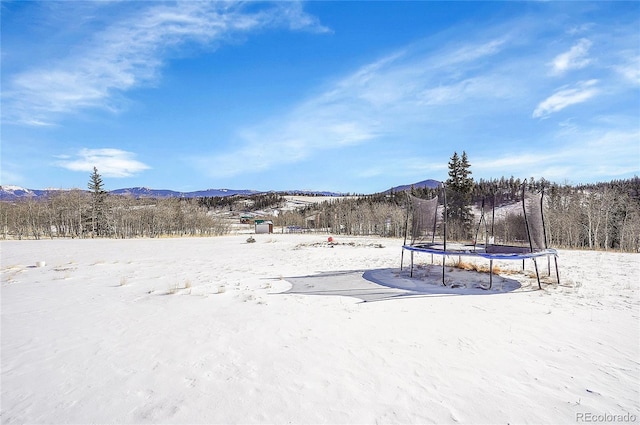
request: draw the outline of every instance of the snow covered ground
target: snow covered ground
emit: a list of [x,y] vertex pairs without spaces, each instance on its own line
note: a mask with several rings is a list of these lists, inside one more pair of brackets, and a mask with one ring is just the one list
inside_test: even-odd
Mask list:
[[560,251],[560,286],[547,279],[541,292],[531,275],[531,260],[525,272],[519,271],[520,262],[498,262],[502,272],[490,292],[473,288],[488,281],[488,274],[447,268],[448,289],[438,287],[439,267],[430,265],[431,256],[415,257],[419,264],[414,280],[399,270],[402,240],[334,237],[335,245],[327,244],[327,235],[255,235],[256,243],[246,243],[247,235],[180,239],[1,241],[1,420],[3,424],[40,423],[490,423],[581,423],[593,418],[640,421],[640,331],[639,308],[640,254]]

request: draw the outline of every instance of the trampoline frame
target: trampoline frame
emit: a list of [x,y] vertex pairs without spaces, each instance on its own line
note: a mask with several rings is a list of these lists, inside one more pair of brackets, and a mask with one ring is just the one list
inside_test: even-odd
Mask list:
[[[524,271],[526,258],[533,261],[539,290],[542,289],[539,271],[536,259],[540,257],[547,257],[548,267],[548,275],[551,276],[551,269],[550,258],[554,258],[557,284],[560,283],[558,263],[558,251],[547,246],[547,241],[543,213],[543,207],[544,189],[540,195],[540,210],[545,249],[534,248],[527,213],[525,194],[526,180],[522,183],[522,204],[525,224],[529,246],[519,246],[495,244],[475,244],[467,245],[457,244],[461,247],[447,250],[447,239],[446,222],[447,212],[446,189],[444,183],[441,183],[444,209],[443,220],[443,242],[435,242],[435,220],[437,220],[437,208],[435,209],[434,230],[431,242],[406,245],[409,214],[409,205],[407,209],[407,219],[405,227],[405,239],[402,248],[401,264],[400,268],[403,269],[404,250],[411,251],[411,263],[410,276],[413,277],[414,259],[414,253],[419,252],[442,256],[442,283],[445,287],[445,265],[447,256],[461,256],[478,257],[489,259],[489,287],[483,289],[491,289],[493,281],[493,260],[522,260]],[[481,215],[476,232],[476,241],[479,232],[480,226],[484,218],[484,200]],[[492,234],[495,214],[495,202],[492,206]]]

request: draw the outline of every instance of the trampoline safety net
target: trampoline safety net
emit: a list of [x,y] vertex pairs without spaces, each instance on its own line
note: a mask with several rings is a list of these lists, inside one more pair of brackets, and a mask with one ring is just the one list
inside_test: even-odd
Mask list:
[[409,194],[411,213],[411,245],[415,245],[421,243],[430,243],[434,242],[437,230],[438,206],[438,196],[427,200],[418,198]]
[[537,251],[546,249],[547,247],[544,222],[543,223],[542,204],[542,192],[536,193],[526,193],[524,196],[525,225],[527,226],[527,230],[532,251]]
[[[526,180],[522,187],[519,211],[510,208],[506,215],[502,212],[500,218],[496,217],[496,204],[491,201],[491,207],[487,209],[483,200],[475,236],[472,242],[458,242],[450,245],[447,241],[447,228],[443,212],[446,210],[446,197],[444,205],[438,205],[438,196],[428,199],[420,199],[408,193],[407,228],[407,236],[411,237],[408,245],[406,239],[403,248],[411,251],[411,276],[413,271],[413,252],[422,252],[441,255],[473,255],[490,259],[490,288],[492,272],[491,264],[494,259],[512,260],[529,258],[533,260],[539,287],[541,287],[536,258],[543,256],[555,258],[557,282],[560,282],[557,261],[557,251],[548,247],[543,212],[543,203],[544,191],[534,192],[526,191]],[[443,285],[444,283],[444,259],[443,261]],[[487,217],[489,211],[492,217]],[[484,237],[479,233],[484,232]]]

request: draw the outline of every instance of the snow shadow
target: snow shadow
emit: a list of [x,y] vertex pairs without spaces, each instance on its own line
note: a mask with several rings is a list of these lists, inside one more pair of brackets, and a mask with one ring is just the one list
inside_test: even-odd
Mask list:
[[494,275],[492,288],[488,289],[489,283],[489,274],[455,269],[446,271],[445,278],[446,286],[442,285],[442,267],[427,267],[415,270],[411,278],[408,269],[389,268],[383,269],[324,272],[312,275],[283,278],[293,286],[283,293],[309,295],[333,295],[355,297],[365,302],[369,302],[414,297],[469,295],[492,295],[516,291],[522,287],[521,283],[514,279]]

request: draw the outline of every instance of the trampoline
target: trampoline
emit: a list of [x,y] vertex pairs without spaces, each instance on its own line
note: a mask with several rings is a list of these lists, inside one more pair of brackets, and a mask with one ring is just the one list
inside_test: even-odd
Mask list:
[[[468,244],[447,241],[447,206],[445,185],[441,183],[442,204],[440,206],[437,195],[431,199],[421,199],[408,194],[408,200],[404,243],[402,248],[401,269],[403,268],[405,250],[410,252],[410,276],[413,277],[414,261],[414,253],[422,253],[442,256],[442,284],[446,286],[445,277],[445,263],[448,256],[465,256],[489,259],[489,285],[487,289],[491,289],[493,282],[493,260],[522,260],[524,270],[525,260],[532,259],[534,266],[538,288],[542,289],[537,259],[547,257],[548,272],[551,276],[551,257],[555,261],[556,282],[560,283],[557,258],[558,254],[557,250],[548,247],[543,213],[544,191],[528,192],[526,179],[521,188],[521,211],[512,213],[496,221],[495,197],[492,197],[490,207],[483,201],[473,243]],[[504,226],[507,219],[510,223],[510,234],[499,237],[494,233],[497,224]],[[407,244],[410,229],[410,243]],[[486,217],[491,213],[490,222]],[[484,239],[480,244],[479,238]]]

